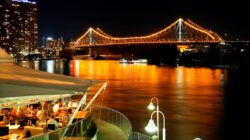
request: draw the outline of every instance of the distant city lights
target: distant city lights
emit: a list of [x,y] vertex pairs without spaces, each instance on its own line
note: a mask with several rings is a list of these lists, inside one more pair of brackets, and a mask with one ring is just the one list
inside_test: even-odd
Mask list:
[[47,41],[52,41],[54,39],[51,37],[47,37]]
[[14,2],[20,2],[25,3],[36,4],[36,2],[34,2],[27,0],[11,0]]

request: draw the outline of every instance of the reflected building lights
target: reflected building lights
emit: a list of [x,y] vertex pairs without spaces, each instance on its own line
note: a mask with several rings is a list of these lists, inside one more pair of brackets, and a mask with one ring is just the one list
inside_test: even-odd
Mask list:
[[64,63],[61,63],[61,61],[59,65],[60,67],[60,71],[59,72],[60,74],[64,74]]
[[49,60],[51,61],[47,61],[47,72],[50,73],[54,73],[55,72],[54,69],[54,60]]
[[78,60],[74,60],[76,61],[73,61],[75,65],[74,64],[75,68],[74,71],[75,69],[75,76],[78,77],[80,76],[80,62]]
[[[94,69],[93,68],[93,61],[90,61],[89,64],[89,72],[90,78],[92,78]],[[100,67],[97,69],[98,70]]]
[[34,61],[34,68],[35,70],[39,70],[39,61]]
[[180,86],[181,88],[183,81],[183,67],[177,67],[177,82],[178,88]]

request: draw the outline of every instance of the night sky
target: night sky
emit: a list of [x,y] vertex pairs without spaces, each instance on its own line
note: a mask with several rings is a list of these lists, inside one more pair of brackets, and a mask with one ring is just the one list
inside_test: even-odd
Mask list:
[[146,35],[159,30],[165,27],[180,17],[186,19],[188,18],[205,28],[212,30],[222,36],[227,32],[229,39],[250,40],[250,24],[249,7],[246,1],[237,0],[232,1],[198,0],[171,0],[173,1],[165,0],[66,0],[37,0],[38,5],[39,37],[41,42],[43,36],[59,37],[63,37],[66,42],[77,39],[82,34],[90,27],[98,27],[109,34],[120,37],[123,36]]

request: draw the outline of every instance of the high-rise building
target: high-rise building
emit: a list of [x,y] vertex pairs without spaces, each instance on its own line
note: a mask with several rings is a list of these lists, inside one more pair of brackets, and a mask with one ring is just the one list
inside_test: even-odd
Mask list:
[[47,37],[46,41],[45,44],[46,42],[44,49],[47,55],[49,55],[51,57],[58,57],[60,52],[61,51],[62,51],[65,45],[65,44],[62,37],[57,39],[53,39],[52,37]]
[[1,47],[11,54],[24,53],[22,54],[26,55],[34,51],[38,46],[38,34],[37,13],[37,6],[36,2],[32,2],[28,0],[0,0],[0,47]]

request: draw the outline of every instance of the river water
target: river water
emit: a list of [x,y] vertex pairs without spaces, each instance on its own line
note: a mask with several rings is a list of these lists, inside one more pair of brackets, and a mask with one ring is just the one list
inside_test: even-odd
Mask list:
[[[166,115],[167,139],[172,140],[191,140],[198,136],[204,140],[236,139],[245,137],[247,134],[242,127],[248,123],[247,109],[245,109],[249,104],[247,101],[247,93],[246,89],[247,85],[242,81],[247,77],[237,70],[232,70],[214,69],[203,67],[172,67],[151,65],[121,64],[117,61],[101,61],[74,60],[70,61],[23,61],[19,64],[26,67],[49,72],[87,79],[107,80],[108,84],[106,91],[102,96],[104,105],[119,111],[127,116],[133,125],[133,131],[137,131],[142,133],[146,133],[144,129],[150,117],[151,112],[147,110],[147,106],[152,97],[157,97],[159,101],[160,110]],[[159,121],[161,125],[162,120]]]

